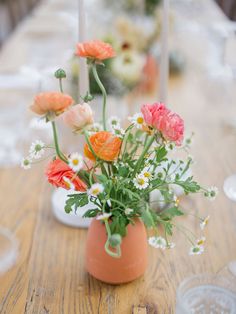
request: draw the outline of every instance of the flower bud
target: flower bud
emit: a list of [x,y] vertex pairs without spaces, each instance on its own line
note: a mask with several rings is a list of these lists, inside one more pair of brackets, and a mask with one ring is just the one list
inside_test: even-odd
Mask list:
[[92,101],[94,98],[93,94],[92,96],[88,91],[87,93],[83,99],[85,103]]
[[120,234],[114,234],[109,238],[109,242],[110,246],[114,248],[121,244],[122,240],[122,238]]
[[62,69],[61,68],[57,70],[54,74],[54,76],[58,79],[66,78],[66,72]]

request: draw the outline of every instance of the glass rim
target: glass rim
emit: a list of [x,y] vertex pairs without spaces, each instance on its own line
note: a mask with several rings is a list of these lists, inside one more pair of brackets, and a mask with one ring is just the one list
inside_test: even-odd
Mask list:
[[[236,289],[230,289],[231,286],[234,287],[236,286],[231,282],[229,277],[223,274],[217,273],[203,273],[199,274],[191,275],[190,276],[182,280],[179,285],[176,292],[176,303],[179,302],[182,309],[186,311],[186,312],[190,310],[187,308],[185,303],[183,302],[183,298],[185,294],[183,291],[185,287],[186,286],[192,281],[196,280],[197,279],[203,279],[204,283],[194,286],[196,287],[202,285],[207,285],[207,281],[216,279],[216,283],[209,283],[209,285],[213,285],[217,287],[222,287],[222,283],[224,282],[228,284],[229,284],[230,287],[228,287],[224,288],[234,293],[236,293]],[[189,288],[185,290],[189,290]]]

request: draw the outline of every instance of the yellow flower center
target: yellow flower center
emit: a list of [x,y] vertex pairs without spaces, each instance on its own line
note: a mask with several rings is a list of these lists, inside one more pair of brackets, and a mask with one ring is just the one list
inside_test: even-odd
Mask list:
[[73,159],[72,161],[73,165],[77,166],[79,164],[79,160],[77,159]]
[[196,243],[199,245],[203,245],[205,241],[203,240],[205,239],[201,239]]
[[137,120],[138,125],[139,124],[143,124],[144,121],[142,117],[138,117]]
[[145,184],[145,180],[141,178],[138,179],[138,184],[140,185],[144,185]]
[[145,172],[144,175],[146,178],[150,178],[151,176],[151,174],[149,172]]
[[68,182],[64,180],[64,181],[66,188],[70,189],[71,188],[71,184]]
[[96,189],[93,189],[92,193],[95,195],[99,194],[99,192],[100,192],[98,188],[94,188]]

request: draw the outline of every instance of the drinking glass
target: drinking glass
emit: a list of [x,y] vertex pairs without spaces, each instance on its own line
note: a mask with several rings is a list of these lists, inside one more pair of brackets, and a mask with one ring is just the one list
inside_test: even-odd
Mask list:
[[11,231],[5,228],[1,227],[0,228],[0,275],[4,273],[15,264],[18,254],[18,243],[15,237],[11,232]]

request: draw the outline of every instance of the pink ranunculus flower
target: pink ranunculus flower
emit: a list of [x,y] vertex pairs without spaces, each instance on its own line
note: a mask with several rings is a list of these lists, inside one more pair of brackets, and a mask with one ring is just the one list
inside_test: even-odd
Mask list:
[[97,40],[93,40],[83,43],[78,43],[77,45],[77,49],[75,54],[78,56],[83,57],[99,60],[103,60],[114,57],[115,56],[115,52],[111,45],[107,43]]
[[146,104],[142,106],[141,111],[144,117],[145,123],[161,132],[165,139],[172,141],[176,143],[176,145],[181,145],[183,140],[184,130],[184,122],[182,118],[178,114],[174,113],[167,109],[163,103],[156,103],[152,104]]
[[163,103],[156,103],[152,104],[146,104],[142,106],[141,111],[144,117],[145,123],[150,126],[155,127],[158,129],[157,124],[160,124],[162,118],[168,110]]
[[89,104],[85,103],[83,104],[78,104],[69,108],[68,110],[64,112],[62,116],[61,116],[64,123],[76,131],[78,131],[82,129],[88,125],[94,123],[93,116],[94,115],[92,110]]
[[176,143],[176,145],[180,146],[182,143],[184,135],[184,122],[182,118],[177,114],[170,111],[162,118],[161,128],[160,130],[165,138]]
[[62,112],[68,107],[72,105],[74,101],[73,101],[72,97],[66,94],[63,94],[59,92],[45,92],[39,94],[35,96],[34,101],[30,108],[34,112],[40,115],[42,115],[46,114],[50,111],[54,112],[58,114]]

